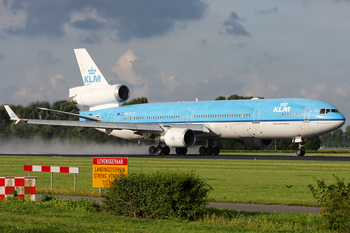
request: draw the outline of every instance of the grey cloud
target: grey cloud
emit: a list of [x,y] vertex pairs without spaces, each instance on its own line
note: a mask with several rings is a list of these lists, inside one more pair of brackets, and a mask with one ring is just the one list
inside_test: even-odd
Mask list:
[[50,51],[42,49],[37,52],[37,58],[40,64],[52,66],[55,65],[61,61],[57,58],[53,57]]
[[4,32],[10,35],[36,37],[41,36],[45,36],[51,39],[62,38],[65,34],[64,30],[64,26],[70,19],[70,12],[66,9],[66,5],[64,1],[59,1],[47,0],[43,1],[39,0],[32,0],[28,2],[12,0],[7,0],[6,3],[4,1],[4,6],[11,10],[13,12],[17,12],[22,10],[26,11],[27,15],[25,22],[24,27],[11,27],[3,30]]
[[159,73],[156,68],[149,64],[149,63],[146,58],[140,57],[141,58],[136,58],[132,63],[133,70],[134,70],[136,75],[140,75],[148,77],[156,77],[158,74]]
[[80,42],[84,43],[88,43],[93,44],[102,42],[101,41],[101,37],[98,35],[94,33],[93,33],[89,35],[84,35],[80,37]]
[[267,52],[264,52],[263,55],[263,60],[269,62],[274,62],[286,57],[282,56],[274,56]]
[[256,11],[256,13],[261,15],[270,14],[278,14],[278,8],[276,7],[274,7],[267,10],[264,10]]
[[4,57],[0,52],[0,61],[4,59]]
[[[86,30],[88,32],[92,30],[106,29],[111,34],[110,37],[122,42],[130,40],[134,38],[149,38],[155,36],[162,36],[174,29],[175,22],[184,22],[201,19],[203,17],[208,5],[200,0],[148,0],[120,1],[102,0],[98,1],[90,0],[77,0],[73,1],[69,0],[44,0],[33,0],[29,1],[19,0],[4,0],[3,5],[14,14],[20,11],[25,11],[27,15],[24,26],[16,28],[12,27],[2,30],[8,35],[33,37],[44,36],[51,39],[61,38],[65,35],[64,26],[69,25],[75,28]],[[83,13],[87,15],[86,19],[71,22],[71,16],[74,12]],[[97,16],[107,23],[103,23],[88,16],[91,11],[96,12]],[[100,41],[95,39],[89,41]]]
[[72,24],[71,25],[76,28],[80,29],[91,30],[100,30],[105,28],[106,24],[100,22],[95,19],[91,18],[87,18],[83,20],[79,20],[72,22]]
[[202,47],[203,46],[204,47],[208,45],[208,39],[207,38],[203,38],[200,43]]
[[239,35],[250,36],[250,34],[239,22],[239,21],[243,21],[237,14],[237,13],[233,11],[230,15],[228,19],[223,23],[223,26],[225,26],[227,34],[239,36]]
[[27,1],[25,0],[3,0],[3,2],[4,6],[10,10],[13,14],[15,14],[20,10],[24,10],[27,4],[26,5]]

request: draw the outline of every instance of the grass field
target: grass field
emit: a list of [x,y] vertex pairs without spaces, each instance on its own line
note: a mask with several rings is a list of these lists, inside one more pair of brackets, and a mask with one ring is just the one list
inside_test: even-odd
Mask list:
[[96,232],[332,232],[320,228],[321,219],[319,215],[307,214],[302,214],[254,213],[239,212],[231,210],[219,210],[210,208],[204,216],[199,216],[195,221],[173,220],[158,220],[134,218],[128,218],[115,216],[102,212],[88,212],[81,210],[76,210],[68,209],[51,205],[42,205],[29,202],[25,203],[12,203],[8,201],[0,203],[0,232]]
[[[339,177],[344,178],[346,183],[350,182],[350,162],[296,161],[268,161],[260,160],[257,156],[257,160],[224,160],[190,159],[169,159],[129,158],[129,173],[138,172],[145,172],[157,170],[166,170],[193,171],[213,186],[213,191],[209,194],[210,201],[221,202],[249,203],[272,204],[295,205],[315,206],[317,204],[306,185],[315,183],[312,177],[325,179],[327,183],[334,181],[332,174],[338,175]],[[27,164],[38,165],[71,166],[76,166],[80,168],[80,172],[77,176],[77,188],[78,194],[87,195],[98,195],[98,188],[92,188],[92,158],[80,157],[50,157],[28,156],[0,156],[0,176],[28,176],[28,172],[23,172],[23,165]],[[73,174],[62,174],[54,173],[54,182],[53,189],[58,193],[62,193],[72,192],[74,176]],[[50,173],[32,172],[32,176],[37,176],[36,187],[39,192],[50,189]]]

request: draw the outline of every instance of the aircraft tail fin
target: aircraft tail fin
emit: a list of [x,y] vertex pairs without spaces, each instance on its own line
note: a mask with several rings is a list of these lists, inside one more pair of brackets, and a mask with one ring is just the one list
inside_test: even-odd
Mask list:
[[85,48],[82,48],[78,49],[74,49],[74,50],[78,64],[82,77],[84,84],[84,85],[101,86],[108,86],[109,84],[100,71],[93,60],[90,56]]

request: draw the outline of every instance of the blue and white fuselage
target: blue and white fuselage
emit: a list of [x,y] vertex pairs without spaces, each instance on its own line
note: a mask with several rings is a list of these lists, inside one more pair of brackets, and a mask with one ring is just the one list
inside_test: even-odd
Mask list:
[[[153,146],[149,147],[149,153],[170,154],[170,147],[176,147],[176,154],[187,154],[187,147],[193,146],[197,138],[208,140],[208,147],[202,146],[198,149],[200,154],[219,154],[220,150],[218,147],[213,147],[213,141],[220,139],[234,139],[254,147],[267,147],[271,145],[274,139],[293,139],[295,143],[300,143],[296,155],[305,155],[303,144],[305,139],[332,131],[342,126],[345,122],[345,117],[332,105],[318,100],[289,98],[290,99],[261,99],[181,102],[140,104],[136,105],[120,106],[120,104],[128,99],[130,95],[129,88],[121,84],[110,85],[85,49],[74,49],[84,85],[68,89],[70,101],[78,105],[91,107],[89,111],[85,111],[78,114],[64,112],[57,110],[49,110],[56,112],[80,117],[78,121],[65,121],[30,119],[19,119],[9,106],[5,107],[11,119],[17,122],[23,120],[30,124],[52,125],[86,127],[94,128],[107,134],[129,140],[153,140],[159,143],[157,147]],[[49,109],[39,108],[43,110]]]
[[[187,124],[190,129],[193,124],[199,124],[203,125],[208,129],[209,133],[198,133],[196,138],[217,139],[236,139],[240,140],[249,139],[267,139],[306,138],[320,135],[338,128],[344,124],[345,118],[333,105],[317,100],[292,98],[294,99],[267,99],[233,100],[184,102],[156,103],[143,104],[123,106],[114,108],[93,111],[81,112],[82,115],[100,118],[104,122],[112,122],[121,123],[173,125],[180,124]],[[132,131],[128,132],[118,130],[111,132],[111,135],[127,139],[149,139]]]

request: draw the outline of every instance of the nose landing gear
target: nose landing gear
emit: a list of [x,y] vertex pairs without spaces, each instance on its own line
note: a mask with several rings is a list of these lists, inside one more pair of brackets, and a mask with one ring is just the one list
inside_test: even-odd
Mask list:
[[305,155],[305,151],[304,144],[303,146],[300,142],[299,147],[296,151],[296,155],[299,156],[304,156]]
[[301,137],[298,137],[294,139],[294,142],[299,144],[298,147],[298,149],[296,151],[296,155],[299,156],[304,156],[305,154],[305,149],[303,143],[307,142],[307,139],[306,138],[302,139]]

